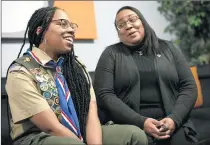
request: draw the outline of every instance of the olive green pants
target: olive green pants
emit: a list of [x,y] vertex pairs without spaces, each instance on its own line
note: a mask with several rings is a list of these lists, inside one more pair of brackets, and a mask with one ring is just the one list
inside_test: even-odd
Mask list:
[[[106,125],[102,126],[102,139],[103,145],[147,145],[148,143],[148,141],[146,135],[142,130],[135,126],[131,125],[120,125],[114,124],[116,125]],[[52,136],[43,132],[35,135],[30,135],[25,138],[25,139],[18,143],[16,142],[13,144],[18,145],[85,145],[84,143],[69,137],[64,137]]]

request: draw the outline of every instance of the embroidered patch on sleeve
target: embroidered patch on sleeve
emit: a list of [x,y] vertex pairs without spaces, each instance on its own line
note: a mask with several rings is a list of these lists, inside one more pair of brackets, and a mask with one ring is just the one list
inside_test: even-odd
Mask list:
[[21,68],[21,66],[16,64],[12,64],[14,65],[11,65],[8,72],[10,73],[15,71],[19,71]]

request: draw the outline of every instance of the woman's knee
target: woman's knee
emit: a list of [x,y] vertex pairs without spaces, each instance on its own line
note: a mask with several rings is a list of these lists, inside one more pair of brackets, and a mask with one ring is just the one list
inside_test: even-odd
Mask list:
[[137,127],[133,125],[127,125],[127,128],[131,135],[132,143],[134,145],[148,145],[148,140],[146,135],[144,131],[138,127]]
[[75,144],[80,145],[85,145],[85,143],[83,143],[83,142],[70,137],[54,136],[51,135],[43,132],[42,132],[38,134],[32,134],[27,137],[22,143],[22,145],[30,144],[31,145],[59,145]]
[[125,125],[113,124],[115,125],[102,126],[103,136],[103,144],[111,144],[128,145],[126,144],[133,145],[147,145],[147,138],[145,133],[144,132],[144,131],[137,127],[132,125]]
[[67,137],[63,137],[51,136],[49,137],[44,139],[42,143],[42,145],[46,145],[55,144],[64,145],[71,144],[74,145],[72,144],[79,145],[84,145],[86,144],[81,141],[77,140],[73,138]]

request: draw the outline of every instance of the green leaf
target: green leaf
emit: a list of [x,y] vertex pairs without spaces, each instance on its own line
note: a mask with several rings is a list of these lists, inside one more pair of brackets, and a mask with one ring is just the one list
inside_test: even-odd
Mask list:
[[169,25],[164,29],[164,33],[168,33],[172,34],[176,36],[174,43],[178,45],[183,51],[188,60],[192,63],[200,63],[200,60],[204,60],[202,56],[208,54],[210,54],[210,1],[203,1],[205,0],[197,1],[188,0],[184,1],[162,0],[157,2],[161,5],[159,5],[158,9],[160,12],[166,19],[169,23]]

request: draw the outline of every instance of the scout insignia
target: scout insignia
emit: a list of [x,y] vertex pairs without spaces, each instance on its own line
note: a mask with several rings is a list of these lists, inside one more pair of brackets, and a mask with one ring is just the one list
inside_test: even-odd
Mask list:
[[[45,70],[41,67],[37,68],[31,69],[29,70],[34,74],[35,78],[38,83],[40,89],[42,93],[43,98],[45,98],[45,99],[49,105],[51,109],[55,112],[57,112],[56,116],[61,119],[61,118],[60,111],[58,107],[59,104],[58,91],[57,91],[55,82],[53,78],[50,77],[52,76],[48,74],[46,70]],[[28,61],[28,60],[29,59],[25,60]],[[60,68],[57,69],[60,70]],[[60,117],[57,116],[59,116],[60,114]]]
[[30,69],[31,72],[36,75],[38,74],[39,75],[44,74],[44,71],[40,68],[36,68],[34,69]]
[[28,57],[27,56],[24,60],[24,62],[30,62],[32,60]]
[[47,91],[45,91],[44,93],[43,91],[43,95],[46,99],[50,99],[52,96],[51,92]]
[[36,70],[34,69],[30,69],[31,72],[36,75]]
[[41,82],[40,87],[41,90],[43,91],[47,91],[48,89],[48,84],[45,82]]
[[9,73],[13,71],[16,71],[20,69],[22,67],[20,66],[16,66],[18,65],[14,64],[10,66],[12,67],[9,68]]

